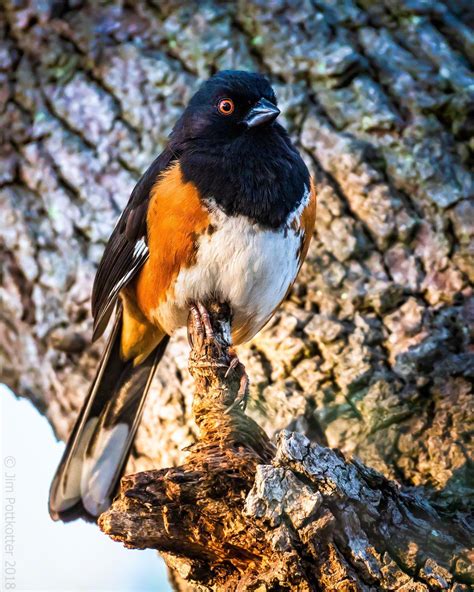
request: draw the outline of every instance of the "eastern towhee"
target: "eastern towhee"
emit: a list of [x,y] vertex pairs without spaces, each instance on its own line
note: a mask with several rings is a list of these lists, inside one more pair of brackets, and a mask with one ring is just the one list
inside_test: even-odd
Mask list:
[[316,195],[308,170],[284,128],[275,121],[279,114],[273,89],[262,75],[240,71],[221,71],[201,86],[174,127],[166,147],[138,182],[108,242],[95,279],[92,297],[95,340],[103,333],[115,308],[114,326],[94,380],[69,440],[50,491],[50,512],[53,519],[70,520],[80,516],[93,520],[108,507],[127,460],[153,374],[175,329],[186,325],[190,310],[205,315],[205,304],[214,299],[228,303],[232,312],[232,338],[235,345],[250,340],[270,319],[292,285],[305,258],[315,223]]

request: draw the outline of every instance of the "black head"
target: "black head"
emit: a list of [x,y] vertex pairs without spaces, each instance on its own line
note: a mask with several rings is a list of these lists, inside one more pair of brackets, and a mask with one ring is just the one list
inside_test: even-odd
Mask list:
[[283,127],[275,121],[280,112],[276,105],[275,94],[267,79],[259,74],[240,71],[222,71],[205,82],[191,100],[183,115],[177,123],[170,138],[170,147],[179,160],[184,179],[195,184],[203,198],[216,205],[229,215],[243,215],[265,227],[276,228],[285,224],[289,214],[299,205],[309,186],[309,172]]
[[277,107],[275,94],[268,80],[260,74],[242,71],[232,71],[228,70],[219,72],[204,83],[192,98],[175,130],[187,140],[200,139],[210,139],[222,142],[231,141],[240,135],[249,131],[262,130],[271,125],[280,113]]

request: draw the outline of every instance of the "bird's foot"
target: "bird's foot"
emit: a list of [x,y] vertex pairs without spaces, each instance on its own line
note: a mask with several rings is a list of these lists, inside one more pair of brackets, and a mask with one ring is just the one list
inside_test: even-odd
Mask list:
[[192,348],[196,346],[200,349],[206,343],[211,344],[216,348],[218,356],[221,357],[223,353],[222,346],[216,337],[208,310],[206,308],[201,302],[195,302],[190,305],[190,311],[188,319],[188,339],[189,343]]
[[204,305],[198,302],[194,302],[190,304],[190,310],[188,320],[188,338],[191,348],[199,354],[205,352],[208,347],[212,347],[215,353],[212,362],[206,361],[195,362],[199,367],[211,365],[215,367],[226,367],[225,378],[229,376],[231,372],[236,371],[240,373],[240,382],[238,391],[235,399],[230,406],[226,408],[225,413],[230,413],[234,408],[239,407],[244,411],[247,403],[249,382],[245,367],[240,361],[235,351],[232,347],[228,347],[228,343],[224,344],[218,339],[212,325],[210,314]]

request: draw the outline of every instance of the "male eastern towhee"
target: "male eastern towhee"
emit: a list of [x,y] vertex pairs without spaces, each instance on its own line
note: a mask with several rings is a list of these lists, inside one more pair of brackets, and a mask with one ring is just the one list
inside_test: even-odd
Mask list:
[[166,147],[138,182],[108,242],[95,279],[92,297],[95,340],[102,334],[115,307],[115,322],[96,375],[71,435],[51,488],[49,505],[52,518],[66,521],[81,516],[92,520],[108,508],[129,454],[154,372],[175,329],[186,325],[190,311],[205,318],[205,304],[212,300],[229,303],[232,313],[232,337],[234,345],[250,340],[270,319],[290,289],[306,256],[315,221],[316,196],[308,170],[283,127],[275,121],[279,114],[273,89],[262,75],[240,71],[224,71],[215,75],[201,86],[174,127]]

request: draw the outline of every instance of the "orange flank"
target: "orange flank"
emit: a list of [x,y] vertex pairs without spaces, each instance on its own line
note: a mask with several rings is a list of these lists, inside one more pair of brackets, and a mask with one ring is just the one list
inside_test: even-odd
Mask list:
[[197,249],[197,238],[209,227],[209,216],[206,208],[202,205],[197,188],[191,183],[183,182],[181,170],[178,162],[162,174],[152,189],[147,217],[149,257],[137,278],[135,288],[137,303],[142,312],[150,319],[152,310],[159,304],[171,296],[170,291],[180,271],[191,266],[195,260]]

